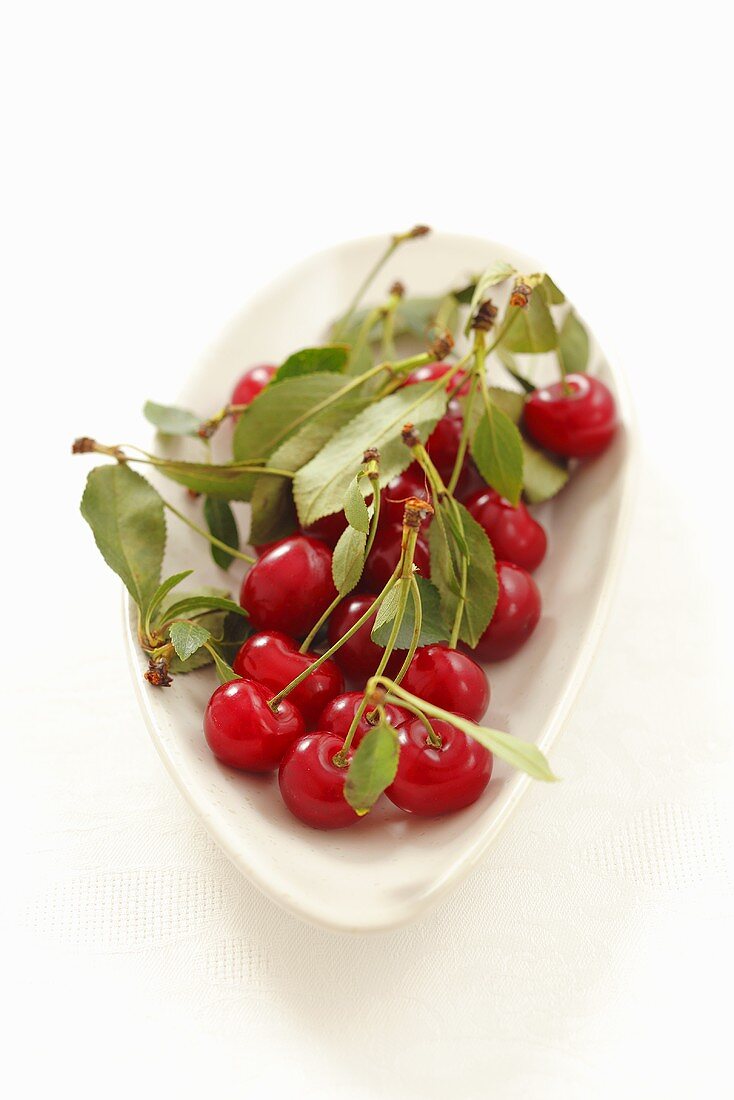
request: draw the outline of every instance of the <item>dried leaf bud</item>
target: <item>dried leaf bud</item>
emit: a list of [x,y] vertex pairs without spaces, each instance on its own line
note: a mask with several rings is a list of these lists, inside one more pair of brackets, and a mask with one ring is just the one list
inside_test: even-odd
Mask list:
[[433,515],[434,509],[430,503],[420,498],[412,497],[406,500],[404,510],[403,524],[405,528],[420,529],[422,522],[429,516]]
[[364,451],[362,462],[366,464],[370,462],[379,462],[380,456],[379,449],[372,447]]
[[429,348],[430,353],[439,361],[444,359],[449,353],[455,344],[451,333],[447,330],[435,336]]
[[532,292],[532,287],[521,281],[515,284],[510,300],[510,305],[515,307],[524,308],[528,305]]
[[396,297],[400,298],[404,297],[405,293],[405,287],[403,283],[398,280],[394,282],[391,286],[389,290],[390,295]]
[[152,685],[158,687],[168,687],[174,682],[169,673],[169,669],[168,662],[163,658],[154,659],[150,658],[148,668],[143,677]]
[[94,453],[96,449],[96,441],[88,437],[79,437],[72,443],[72,454],[77,454]]
[[408,235],[409,238],[414,239],[428,235],[431,231],[430,227],[423,225],[415,225],[410,231]]
[[421,440],[419,432],[417,431],[412,423],[407,423],[402,427],[401,437],[404,444],[409,448],[420,444]]
[[498,313],[498,309],[493,303],[491,299],[488,299],[481,303],[477,310],[472,323],[472,329],[483,332],[487,332],[493,327]]

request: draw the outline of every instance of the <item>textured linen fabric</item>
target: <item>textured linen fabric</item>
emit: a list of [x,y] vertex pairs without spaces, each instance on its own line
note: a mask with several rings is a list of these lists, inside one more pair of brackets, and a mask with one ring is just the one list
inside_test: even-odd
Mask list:
[[[717,600],[707,564],[652,464],[646,460],[628,549],[612,617],[576,709],[551,758],[562,783],[533,786],[480,866],[445,903],[416,924],[393,933],[354,938],[316,930],[281,911],[244,880],[207,835],[164,773],[136,709],[122,649],[117,584],[104,571],[81,564],[91,602],[107,627],[95,656],[81,665],[72,646],[60,651],[39,695],[30,674],[16,696],[36,714],[34,723],[18,708],[34,767],[26,818],[15,822],[14,842],[25,854],[13,944],[22,962],[16,1011],[23,1026],[43,1035],[45,1056],[25,1066],[29,1088],[49,1071],[73,1075],[78,1096],[128,1095],[144,1081],[188,1097],[218,1087],[224,1095],[271,1096],[280,1088],[308,1097],[578,1097],[691,1095],[707,1082],[718,1097],[728,1028],[710,1002],[727,957],[732,909],[730,822],[731,748],[721,716],[726,688],[708,615]],[[83,605],[72,628],[80,642],[85,630]]]

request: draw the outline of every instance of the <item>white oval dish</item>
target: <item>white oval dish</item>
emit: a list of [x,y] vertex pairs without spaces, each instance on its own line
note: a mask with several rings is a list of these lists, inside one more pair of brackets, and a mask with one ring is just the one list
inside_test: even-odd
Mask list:
[[[151,690],[143,679],[146,662],[137,645],[134,618],[128,601],[125,622],[132,676],[151,737],[173,779],[212,836],[242,872],[277,904],[304,919],[336,931],[364,932],[389,929],[416,919],[460,881],[483,854],[532,780],[498,761],[486,794],[472,807],[443,819],[413,819],[385,800],[353,829],[316,833],[293,819],[280,800],[275,776],[263,778],[238,773],[221,766],[209,752],[202,734],[202,713],[216,680],[211,669],[177,677],[172,689]],[[593,345],[591,367],[615,391],[623,424],[612,447],[600,458],[581,467],[558,498],[535,510],[549,532],[549,554],[535,576],[544,595],[543,617],[532,639],[515,658],[488,668],[493,693],[487,723],[534,742],[547,754],[567,717],[595,651],[610,602],[630,512],[635,433],[625,384]],[[384,238],[370,238],[338,246],[308,259],[272,284],[246,307],[189,380],[178,402],[207,415],[229,394],[234,381],[248,365],[261,361],[279,362],[295,349],[323,342],[326,324],[338,315],[384,245]],[[471,237],[439,234],[404,246],[380,276],[378,291],[399,277],[415,296],[439,293],[502,257],[524,272],[543,270],[537,263],[502,246]],[[195,582],[227,586],[236,594],[241,574],[236,563],[226,575],[212,564],[207,545],[175,520],[170,520],[166,570],[195,567]],[[195,504],[182,505],[175,486],[161,485],[170,499],[197,514]],[[246,507],[241,505],[241,531],[246,532]]]

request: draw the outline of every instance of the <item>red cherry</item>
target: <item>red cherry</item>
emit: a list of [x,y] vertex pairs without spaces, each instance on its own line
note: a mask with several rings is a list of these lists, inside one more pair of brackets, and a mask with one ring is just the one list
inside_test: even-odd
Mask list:
[[260,393],[271,380],[278,368],[271,364],[261,364],[249,368],[240,378],[234,388],[231,398],[231,405],[249,405]]
[[617,427],[617,416],[614,398],[606,385],[597,378],[583,374],[569,374],[566,380],[571,393],[566,393],[561,382],[533,391],[525,402],[524,417],[525,427],[534,440],[547,449],[563,456],[581,458],[592,457],[602,452],[610,444]]
[[240,590],[240,604],[247,611],[253,626],[257,629],[279,630],[297,636],[305,636],[336,596],[331,569],[332,552],[322,541],[295,534],[279,541],[260,557],[245,576]]
[[535,581],[525,569],[513,563],[498,561],[497,566],[499,585],[498,601],[491,622],[481,637],[474,651],[479,658],[486,661],[498,661],[511,656],[518,651],[535,629],[541,614],[541,596]]
[[466,654],[442,644],[431,644],[418,649],[402,683],[406,690],[444,709],[475,722],[481,720],[489,704],[490,690],[486,675],[479,665]]
[[[355,823],[360,818],[343,797],[348,768],[335,766],[333,759],[343,746],[345,740],[332,732],[314,732],[293,743],[283,759],[279,771],[279,782],[281,794],[288,809],[304,823],[314,828],[325,829],[341,828]],[[348,761],[353,755],[348,752]]]
[[473,461],[467,456],[464,460],[462,467],[454,492],[454,496],[463,503],[471,496],[482,488],[486,488],[486,483],[479,473]]
[[458,449],[463,426],[463,417],[460,404],[453,398],[448,404],[446,413],[437,423],[426,444],[426,449],[443,479],[448,480],[452,473]]
[[400,755],[396,777],[386,793],[392,802],[404,810],[422,816],[434,816],[459,810],[475,802],[487,787],[492,773],[493,756],[486,748],[453,726],[441,720],[432,721],[432,726],[441,739],[441,748],[433,747],[428,740],[428,733],[422,721],[416,718],[399,729]]
[[[418,463],[414,462],[404,471],[391,480],[382,491],[380,521],[384,518],[386,522],[403,524],[405,501],[411,497],[430,502],[431,495],[427,485],[426,477]],[[422,522],[422,527],[427,528],[432,518],[428,515]]]
[[492,544],[496,558],[514,563],[531,572],[539,566],[546,554],[547,538],[543,528],[531,515],[522,501],[515,507],[491,488],[486,487],[466,500],[466,507],[475,520],[483,527]]
[[[297,641],[285,634],[275,631],[266,631],[252,635],[239,650],[233,662],[234,671],[240,675],[263,684],[274,694],[286,686],[314,662],[319,656],[313,652],[299,653]],[[307,728],[313,726],[325,705],[344,690],[344,682],[341,671],[335,663],[329,659],[313,672],[286,697],[301,712]]]
[[[318,721],[319,728],[336,734],[345,740],[355,714],[364,697],[363,692],[355,691],[342,694],[333,699],[323,710]],[[411,719],[411,714],[396,705],[388,703],[384,705],[385,716],[390,724],[397,729]],[[356,748],[365,734],[374,728],[364,714],[357,727],[352,744]]]
[[[390,523],[384,527],[380,526],[365,564],[364,579],[364,586],[375,592],[380,592],[394,572],[400,557],[402,541],[402,524]],[[430,577],[430,555],[427,541],[423,535],[419,534],[417,539],[414,556],[414,561],[420,574],[425,577]]]
[[314,523],[303,529],[303,534],[321,540],[333,549],[341,535],[347,527],[348,523],[344,512],[340,511],[321,518]]
[[[444,376],[453,368],[450,364],[442,362],[434,362],[415,368],[406,376],[403,386],[412,385],[423,382],[433,381]],[[461,396],[467,395],[469,388],[469,383],[467,379],[466,372],[462,370],[457,372],[449,382],[448,387],[449,392]]]
[[[346,676],[362,681],[374,673],[383,654],[383,649],[371,640],[371,632],[375,619],[370,619],[335,653],[333,658]],[[328,634],[329,647],[334,645],[372,605],[376,597],[367,593],[348,596],[339,604],[329,619]],[[386,671],[387,676],[393,676],[399,671],[405,654],[397,651],[389,659]],[[324,729],[332,729],[328,724],[321,723]]]
[[257,772],[269,771],[277,766],[288,747],[304,733],[304,718],[289,699],[281,701],[276,714],[268,705],[274,693],[265,686],[248,679],[239,679],[219,686],[208,701],[204,717],[204,732],[209,747],[220,761],[236,768]]

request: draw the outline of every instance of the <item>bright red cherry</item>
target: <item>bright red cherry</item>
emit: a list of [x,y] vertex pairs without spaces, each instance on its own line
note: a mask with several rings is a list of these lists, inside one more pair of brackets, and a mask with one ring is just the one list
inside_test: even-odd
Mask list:
[[491,542],[497,559],[512,562],[531,572],[539,566],[546,554],[547,540],[544,529],[530,514],[522,501],[515,507],[493,489],[486,487],[466,500],[466,507],[475,520],[482,526]]
[[[363,692],[355,691],[342,694],[333,699],[323,710],[318,721],[319,728],[339,735],[342,739],[346,738],[353,718],[364,697]],[[389,703],[384,705],[385,716],[390,724],[397,729],[411,719],[412,715],[398,706]],[[352,745],[356,748],[365,734],[375,727],[363,715],[356,729]]]
[[[407,469],[392,479],[382,491],[380,522],[384,518],[386,522],[403,524],[405,502],[409,497],[430,502],[430,493],[425,475],[417,462],[413,462]],[[427,516],[422,522],[422,528],[427,528],[431,521],[431,517]]]
[[446,413],[437,423],[426,444],[426,449],[443,479],[448,480],[452,473],[460,441],[463,425],[463,415],[459,402],[452,398],[448,404]]
[[476,722],[480,722],[489,704],[490,690],[486,675],[479,665],[467,654],[440,644],[432,644],[419,648],[402,682],[402,686],[408,691],[446,710]]
[[[333,659],[339,666],[345,675],[355,680],[363,681],[374,673],[383,654],[383,649],[371,640],[371,632],[374,622],[374,618],[363,625],[334,655]],[[373,604],[376,597],[370,593],[349,595],[337,607],[329,618],[328,635],[329,646],[335,644]],[[387,676],[393,676],[399,671],[405,654],[399,651],[391,655],[386,670]],[[328,724],[320,723],[326,730],[331,728]]]
[[[314,732],[293,743],[283,759],[279,771],[279,782],[281,794],[288,809],[300,820],[311,827],[321,829],[337,829],[353,824],[360,819],[344,797],[344,789],[348,768],[335,765],[332,760],[344,745],[344,738],[330,732]],[[348,752],[348,761],[352,754]]]
[[288,698],[281,702],[276,713],[271,710],[268,704],[274,693],[265,686],[248,679],[239,679],[219,686],[208,701],[204,717],[204,732],[209,747],[220,761],[235,768],[257,772],[269,771],[276,767],[290,745],[304,734],[304,720],[296,707]]
[[231,398],[231,405],[249,405],[259,394],[271,380],[278,368],[271,364],[261,364],[252,367],[242,375],[234,388]]
[[[366,560],[364,574],[364,583],[371,591],[380,592],[394,572],[400,557],[402,542],[402,524],[389,523],[378,529],[371,551]],[[419,534],[417,539],[414,556],[414,562],[422,576],[430,578],[430,555],[427,541],[423,535]]]
[[514,563],[499,561],[497,567],[499,590],[497,605],[489,625],[481,637],[473,653],[484,661],[498,661],[511,656],[519,650],[535,629],[541,614],[541,599],[539,590],[534,580],[526,570]]
[[265,629],[279,630],[295,636],[305,636],[336,596],[331,570],[332,552],[323,542],[301,535],[293,535],[278,542],[260,557],[245,576],[240,590],[240,604],[248,613],[252,625],[258,630]]
[[492,773],[493,757],[487,749],[450,724],[440,720],[432,721],[433,730],[441,739],[441,748],[430,745],[426,728],[421,720],[416,718],[398,729],[400,752],[397,775],[386,793],[392,802],[404,810],[422,816],[434,816],[459,810],[475,802],[487,787]]
[[525,404],[524,425],[533,439],[548,450],[567,457],[584,458],[598,455],[610,444],[617,427],[617,416],[614,398],[606,385],[597,378],[583,374],[569,374],[565,380],[571,392],[567,393],[560,382],[532,391]]
[[[423,382],[434,381],[442,377],[453,369],[452,365],[444,362],[434,362],[415,368],[406,376],[403,386],[412,385]],[[468,393],[469,383],[466,376],[466,372],[462,370],[457,372],[449,382],[448,387],[450,393],[462,396]]]
[[[267,631],[254,634],[248,638],[238,652],[233,663],[234,672],[263,684],[274,694],[286,686],[314,662],[318,655],[312,652],[301,654],[298,650],[298,643],[292,638],[278,631]],[[287,697],[301,713],[307,728],[312,727],[326,704],[345,689],[341,671],[334,661],[327,660],[290,693]]]
[[341,535],[347,527],[348,523],[344,512],[340,511],[321,518],[314,523],[303,529],[303,534],[321,540],[333,549]]

